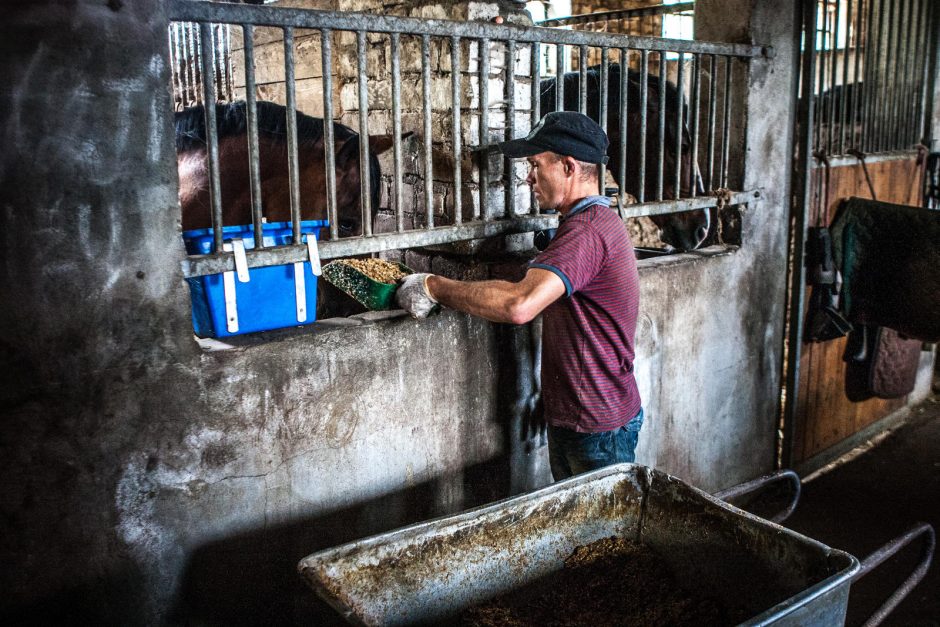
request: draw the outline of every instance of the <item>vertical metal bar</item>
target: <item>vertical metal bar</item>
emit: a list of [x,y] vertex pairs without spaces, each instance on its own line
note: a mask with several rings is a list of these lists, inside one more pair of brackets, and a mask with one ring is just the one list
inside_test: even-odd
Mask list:
[[809,180],[812,164],[813,136],[813,98],[815,73],[817,10],[816,0],[802,0],[802,13],[804,44],[801,59],[801,92],[803,96],[799,101],[799,129],[797,165],[794,180],[795,197],[797,201],[792,208],[793,247],[790,266],[788,311],[787,356],[783,425],[782,467],[789,467],[793,464],[794,448],[793,435],[797,417],[801,354],[802,350],[806,270],[804,262],[807,221],[811,199]]
[[923,33],[921,50],[925,50],[926,54],[922,55],[922,66],[919,79],[919,93],[916,99],[915,127],[917,136],[916,141],[928,141],[931,133],[927,121],[932,109],[933,93],[933,85],[937,78],[937,72],[938,52],[940,52],[940,37],[938,19],[940,14],[935,3],[927,3],[923,12]]
[[730,134],[731,114],[731,91],[732,57],[725,57],[725,77],[722,130],[720,177],[722,187],[728,187],[729,169]]
[[[490,67],[489,50],[490,39],[481,37],[478,44],[479,54],[480,108],[479,129],[480,143],[484,144],[488,143],[489,125],[489,81]],[[488,209],[489,159],[488,153],[482,152],[480,160],[480,175],[479,204],[474,213],[474,219],[478,219],[482,216],[485,221],[488,217]]]
[[425,204],[426,214],[426,225],[428,229],[434,228],[433,173],[432,115],[431,102],[431,75],[430,66],[431,62],[430,35],[424,34],[422,38],[422,78],[423,100],[424,136]]
[[675,152],[674,191],[674,198],[681,198],[681,177],[683,150],[682,152],[684,121],[684,53],[680,52],[678,56],[677,77],[676,88],[677,86],[677,102]]
[[369,123],[368,119],[369,107],[368,87],[367,83],[368,75],[367,61],[368,55],[366,31],[361,30],[356,32],[357,38],[357,60],[359,123],[360,196],[362,233],[366,236],[371,236],[373,228],[372,185],[371,159],[369,148]]
[[836,80],[838,72],[838,38],[840,18],[840,12],[841,2],[838,0],[834,0],[835,8],[835,13],[831,32],[829,36],[830,42],[829,48],[830,62],[829,113],[828,118],[826,154],[834,154],[834,147],[835,115],[836,107],[835,94]]
[[877,64],[878,78],[877,83],[878,95],[875,109],[873,139],[871,151],[877,152],[881,150],[884,124],[884,104],[887,97],[887,70],[888,62],[887,55],[890,44],[890,30],[893,16],[894,0],[883,0],[888,6],[886,19],[883,14],[879,31],[879,36],[877,54]]
[[[506,62],[506,78],[505,82],[506,98],[506,125],[505,140],[514,139],[515,131],[515,66],[516,42],[511,39],[507,41]],[[504,160],[504,170],[506,174],[505,218],[512,218],[515,214],[515,186],[513,174],[513,162],[507,156]]]
[[644,49],[641,53],[640,92],[640,142],[638,159],[639,161],[639,175],[638,179],[639,187],[637,200],[641,203],[645,202],[647,139],[648,87],[648,57],[649,51]]
[[[600,88],[598,114],[598,122],[602,129],[606,135],[608,128],[608,109],[609,87],[608,82],[609,70],[608,47],[601,47],[601,54],[600,81]],[[598,173],[599,193],[604,196],[606,188],[606,167],[603,163],[599,164]]]
[[[531,47],[530,65],[531,71],[531,94],[532,110],[530,120],[530,128],[534,127],[540,119],[541,76],[540,63],[541,59],[540,48],[541,44],[537,42],[532,42]],[[533,192],[530,195],[530,213],[535,216],[540,212]]]
[[860,142],[862,152],[868,152],[870,148],[870,143],[872,124],[872,117],[874,108],[872,104],[875,95],[874,90],[877,79],[875,51],[875,37],[876,33],[875,26],[877,15],[875,4],[880,0],[868,0],[868,16],[865,36],[866,34],[862,110],[862,127],[860,132],[861,138]]
[[565,45],[560,43],[556,45],[556,103],[555,110],[560,111],[564,110],[564,75]]
[[[203,40],[200,27],[200,35],[197,37],[194,30],[193,36],[194,40],[194,60],[193,65],[196,82],[201,88],[203,84],[206,67],[203,62]],[[204,90],[200,89],[198,92],[194,91],[195,95],[195,99],[197,103],[205,101],[205,97]]]
[[693,197],[698,195],[697,174],[698,167],[699,139],[700,97],[701,82],[700,78],[701,68],[701,55],[696,52],[693,56],[692,100],[690,113],[691,121],[691,126],[690,130],[691,142],[690,166],[689,177],[689,185],[690,193]]
[[[845,43],[842,49],[842,88],[840,92],[839,139],[838,150],[838,154],[845,154],[845,146],[847,99],[849,92],[848,70],[849,64],[849,57],[850,37],[852,25],[853,9],[852,0],[847,0],[845,21],[846,27],[846,36]],[[837,34],[837,48],[838,46],[838,32]]]
[[891,67],[894,54],[897,46],[897,26],[900,0],[890,0],[889,5],[889,17],[887,27],[886,45],[884,51],[884,78],[882,84],[882,97],[879,103],[879,121],[880,121],[877,147],[880,152],[888,148],[890,137],[890,102],[894,84],[894,79]]
[[657,162],[656,179],[656,200],[663,200],[664,176],[665,141],[666,99],[667,84],[666,67],[666,51],[659,51],[659,60],[658,103],[659,107],[658,114],[658,124],[657,147],[659,158]]
[[461,80],[461,59],[460,50],[461,44],[459,36],[452,36],[451,41],[451,77],[452,99],[452,133],[453,155],[453,186],[454,225],[462,224],[462,175],[461,118],[461,107],[462,103],[460,86]]
[[865,4],[865,0],[859,0],[859,4],[856,17],[856,27],[854,33],[854,63],[851,116],[851,134],[850,143],[853,148],[860,149],[860,130],[858,122],[859,118],[860,102],[860,73],[861,43],[864,36],[863,23],[863,11]]
[[205,116],[209,182],[209,190],[214,247],[215,252],[222,252],[222,232],[223,222],[221,196],[221,188],[219,170],[219,156],[216,111],[216,99],[211,69],[213,62],[211,52],[211,24],[202,23],[200,27],[200,39],[207,44],[204,48],[210,52],[200,58],[204,69],[202,74],[205,99]]
[[[301,243],[300,216],[300,196],[297,127],[296,92],[294,60],[294,35],[292,27],[284,27],[284,56],[285,72],[286,116],[290,202],[293,242],[297,244]],[[327,208],[334,206],[330,201],[330,184],[331,174],[335,172],[333,154],[333,130],[330,113],[324,112],[324,147],[326,155]],[[329,37],[323,37],[322,47],[323,51],[322,57],[324,70],[329,68],[327,62]],[[335,213],[330,211],[332,238],[337,238]],[[329,72],[324,71],[324,104],[330,100],[326,82]]]
[[706,152],[707,156],[707,167],[706,171],[707,175],[706,191],[712,191],[717,188],[714,184],[714,155],[716,123],[717,89],[717,64],[715,54],[709,55],[709,96],[708,119],[708,128]]
[[222,26],[221,24],[216,24],[213,34],[213,53],[214,63],[213,72],[216,83],[217,91],[217,95],[220,94],[225,98],[225,89],[223,80],[224,68],[224,61],[223,57],[224,53]]
[[[168,36],[167,42],[168,44],[169,54],[171,69],[171,82],[174,88],[174,92],[178,92],[178,77],[176,65],[176,57],[174,41],[175,24],[171,22],[168,26],[167,32]],[[174,95],[174,106],[175,104],[175,93]]]
[[921,35],[923,23],[923,10],[924,2],[920,0],[914,0],[912,10],[912,20],[910,40],[911,61],[907,76],[910,96],[902,101],[904,110],[902,121],[906,143],[909,145],[917,143],[918,139],[914,130],[917,101],[920,95],[920,70],[919,61],[927,55],[919,53],[925,49],[921,40]]
[[250,24],[242,24],[244,46],[243,50],[244,56],[245,94],[248,128],[247,132],[248,138],[252,221],[254,229],[255,249],[264,247],[263,238],[262,217],[263,213],[261,189],[259,136],[258,131],[256,86],[254,62],[254,45],[253,38],[254,26]]
[[400,59],[400,34],[394,31],[390,36],[392,95],[393,119],[393,150],[394,172],[394,197],[397,232],[402,232],[404,228],[403,183],[403,160],[401,138],[402,133],[401,110],[401,82]]
[[620,79],[619,84],[620,96],[619,122],[618,127],[620,135],[620,158],[618,175],[619,191],[622,194],[626,192],[626,169],[629,128],[629,54],[626,48],[620,50]]
[[814,87],[814,93],[818,93],[815,102],[816,116],[814,126],[815,133],[814,150],[822,150],[824,138],[822,132],[822,125],[826,118],[824,114],[827,101],[825,97],[826,71],[826,51],[828,47],[828,10],[829,0],[822,0],[823,15],[821,35],[813,34],[814,46],[817,39],[821,42],[821,59],[818,64],[818,81]]
[[232,51],[231,34],[232,26],[227,24],[225,27],[225,66],[227,89],[227,96],[229,100],[233,100],[235,91],[234,82],[234,77],[232,61]]
[[913,0],[904,0],[903,4],[904,10],[902,14],[906,19],[901,19],[899,32],[904,34],[900,37],[900,47],[901,53],[896,63],[897,72],[896,81],[896,86],[892,104],[894,145],[894,149],[903,149],[908,147],[906,139],[906,129],[903,125],[904,100],[909,100],[913,89],[912,81],[910,81],[910,58],[912,45],[913,27],[915,20],[912,14],[912,8]]
[[587,115],[587,46],[582,44],[579,48],[579,80],[578,111],[583,114]]

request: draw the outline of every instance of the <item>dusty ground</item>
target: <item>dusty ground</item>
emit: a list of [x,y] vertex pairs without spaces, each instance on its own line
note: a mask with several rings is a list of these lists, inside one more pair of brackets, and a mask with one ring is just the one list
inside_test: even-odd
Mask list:
[[[918,522],[928,522],[940,533],[940,386],[940,378],[935,378],[934,395],[913,410],[911,419],[866,450],[817,477],[804,482],[802,496],[795,512],[783,525],[834,547],[846,550],[861,560]],[[916,540],[896,556],[853,584],[846,626],[861,625],[910,573],[920,559],[923,542]],[[926,577],[881,625],[889,626],[940,627],[940,556],[936,555]]]

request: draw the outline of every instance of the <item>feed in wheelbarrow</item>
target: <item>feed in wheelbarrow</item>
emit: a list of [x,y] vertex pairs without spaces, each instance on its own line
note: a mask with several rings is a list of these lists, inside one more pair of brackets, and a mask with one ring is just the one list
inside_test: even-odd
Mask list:
[[478,627],[504,627],[589,625],[596,627],[639,625],[646,627],[674,625],[735,625],[741,616],[717,600],[678,586],[665,561],[651,548],[622,538],[610,537],[576,548],[566,560],[563,568],[531,584],[500,596],[484,604],[470,608],[461,615],[462,625]]

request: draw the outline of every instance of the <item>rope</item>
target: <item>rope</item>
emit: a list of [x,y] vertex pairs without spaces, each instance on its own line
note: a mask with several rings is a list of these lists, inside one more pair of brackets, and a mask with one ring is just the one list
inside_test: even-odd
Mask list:
[[858,158],[862,166],[869,189],[873,200],[877,200],[876,194],[865,161],[865,154],[857,149],[849,149],[847,153]]

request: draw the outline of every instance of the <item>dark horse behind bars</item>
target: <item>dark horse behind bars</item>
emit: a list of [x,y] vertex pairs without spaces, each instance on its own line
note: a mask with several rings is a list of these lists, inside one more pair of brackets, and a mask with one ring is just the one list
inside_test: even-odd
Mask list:
[[[223,225],[243,225],[252,223],[246,104],[242,102],[216,105]],[[176,143],[183,230],[206,228],[212,226],[204,107],[200,105],[176,113]],[[270,222],[290,221],[290,188],[288,170],[286,107],[270,102],[257,102],[261,190],[264,217]],[[327,219],[326,183],[323,120],[296,112],[301,219]],[[334,122],[334,136],[338,229],[341,236],[356,235],[362,232],[362,222],[359,149],[360,136],[348,127]],[[391,136],[370,136],[369,143],[371,208],[374,215],[379,203],[380,167],[376,156],[391,146]]]
[[[685,122],[688,118],[685,103],[681,101],[675,85],[654,75],[648,75],[647,83],[646,170],[644,196],[647,201],[656,199],[657,168],[663,148],[663,200],[692,196],[693,180],[697,194],[703,192],[697,166],[691,151],[691,136]],[[608,169],[624,192],[639,198],[640,182],[639,148],[641,139],[640,93],[642,76],[638,71],[628,70],[627,160],[624,181],[620,181],[620,141],[622,130],[620,120],[620,64],[610,64],[608,77],[607,131],[610,140]],[[680,250],[693,250],[706,239],[710,225],[710,214],[706,209],[688,212],[649,216],[660,229],[662,241]],[[600,69],[596,66],[587,69],[587,115],[599,121],[600,85]],[[564,110],[579,110],[580,72],[569,72],[564,75]],[[540,110],[543,115],[556,109],[556,81],[552,78],[541,80]],[[665,99],[666,117],[664,146],[660,147],[658,138],[659,128],[660,87],[665,82]],[[680,105],[683,111],[681,160],[676,154],[676,122]],[[675,169],[677,162],[681,162],[682,170],[679,194],[675,190]]]

